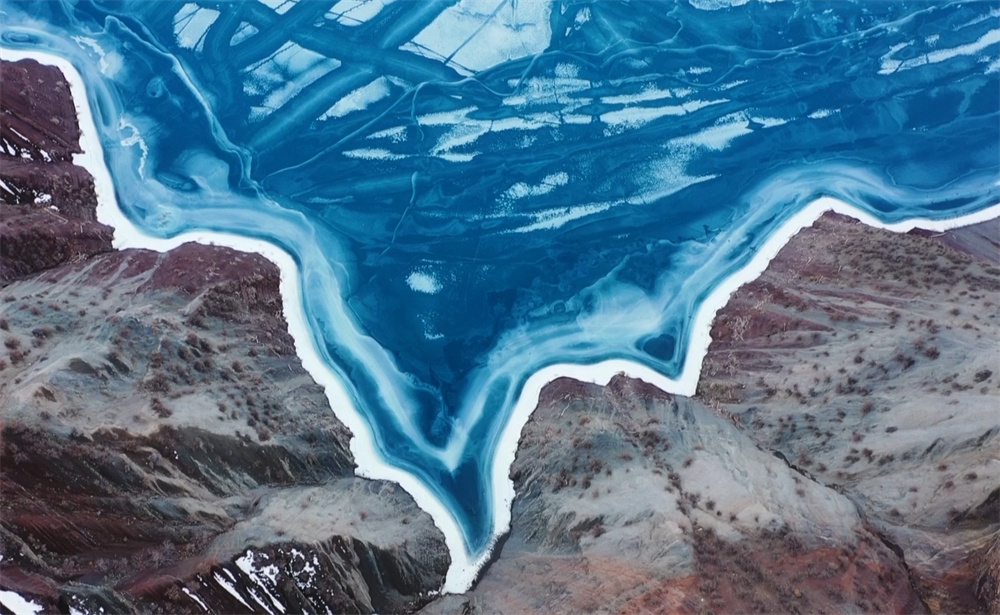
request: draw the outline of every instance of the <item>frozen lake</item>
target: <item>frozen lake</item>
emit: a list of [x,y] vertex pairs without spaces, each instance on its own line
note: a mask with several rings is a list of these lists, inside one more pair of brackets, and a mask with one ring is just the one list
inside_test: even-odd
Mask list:
[[918,218],[929,228],[995,214],[1000,194],[1000,7],[995,3],[733,3],[457,1],[272,1],[262,2],[7,2],[2,9],[4,53],[43,52],[68,60],[81,76],[117,207],[119,245],[157,245],[155,239],[197,237],[276,254],[289,281],[286,311],[309,368],[328,389],[336,412],[354,430],[361,473],[399,480],[446,531],[455,565],[452,588],[467,584],[508,522],[512,490],[506,475],[518,434],[542,382],[558,373],[599,381],[622,369],[679,392],[693,393],[714,301],[822,207],[840,207],[871,222],[906,229]]

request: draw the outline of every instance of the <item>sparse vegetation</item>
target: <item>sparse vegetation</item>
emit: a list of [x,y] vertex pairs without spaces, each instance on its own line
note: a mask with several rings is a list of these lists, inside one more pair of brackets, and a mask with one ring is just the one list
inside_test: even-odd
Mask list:
[[151,401],[150,406],[151,410],[161,419],[169,418],[173,413],[173,411],[163,403],[161,399],[154,397]]

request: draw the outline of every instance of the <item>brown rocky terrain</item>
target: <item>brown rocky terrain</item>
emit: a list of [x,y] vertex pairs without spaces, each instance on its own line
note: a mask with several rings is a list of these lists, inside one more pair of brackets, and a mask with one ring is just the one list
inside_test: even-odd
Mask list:
[[845,217],[828,214],[793,238],[759,279],[742,287],[716,318],[699,392],[694,399],[670,396],[642,382],[619,377],[605,388],[563,380],[550,384],[524,430],[512,473],[516,489],[511,536],[473,592],[432,603],[425,613],[637,613],[850,612],[941,613],[1000,612],[997,590],[1000,570],[1000,393],[997,306],[1000,302],[1000,228],[996,221],[944,233],[899,235],[867,227]]
[[737,427],[699,402],[665,394],[639,381],[618,377],[606,389],[562,379],[548,386],[538,409],[526,426],[513,470],[518,495],[514,504],[513,531],[501,555],[471,594],[427,607],[426,612],[448,612],[467,601],[474,613],[573,613],[844,612],[919,612],[920,600],[910,585],[905,567],[847,498],[804,477],[768,451],[761,449]]
[[1000,604],[983,591],[991,565],[995,573],[1000,520],[1000,284],[1000,223],[993,221],[944,233],[915,233],[891,236],[843,217],[826,216],[791,242],[761,278],[743,288],[718,316],[699,396],[739,423],[758,445],[779,452],[814,480],[849,496],[875,527],[904,553],[916,586],[932,612],[973,612],[988,605],[996,613]]
[[0,211],[0,233],[4,239],[0,246],[0,286],[41,270],[111,250],[112,229],[96,223],[94,184],[88,172],[73,163],[73,154],[80,153],[79,140],[80,132],[68,84],[58,69],[31,61],[0,63],[0,82],[4,83],[0,114],[0,158],[3,164],[0,191],[3,207]]
[[165,254],[142,250],[111,251],[112,230],[95,221],[93,184],[85,170],[72,164],[78,133],[73,105],[59,71],[33,62],[2,63],[4,84],[0,189],[0,277],[0,406],[3,410],[0,438],[0,589],[13,591],[52,612],[220,612],[269,611],[402,612],[423,604],[442,584],[449,560],[440,532],[397,485],[355,478],[347,429],[335,417],[323,392],[300,366],[282,314],[278,269],[261,256],[190,243]]

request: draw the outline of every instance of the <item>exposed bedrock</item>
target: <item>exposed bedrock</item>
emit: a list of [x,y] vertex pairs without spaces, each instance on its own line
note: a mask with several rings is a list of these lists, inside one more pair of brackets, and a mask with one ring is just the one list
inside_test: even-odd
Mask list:
[[876,535],[849,499],[804,477],[768,451],[761,449],[739,428],[699,402],[664,394],[639,381],[618,377],[606,389],[562,379],[546,387],[541,404],[525,428],[513,474],[518,495],[513,507],[513,530],[501,554],[472,593],[428,606],[426,612],[448,612],[466,605],[475,613],[507,613],[813,612],[861,607],[864,611],[917,612],[922,608],[900,559]]
[[68,84],[57,68],[26,60],[0,63],[0,80],[3,84],[3,105],[0,111],[0,191],[0,232],[3,238],[0,248],[0,285],[64,263],[78,261],[93,255],[111,251],[112,229],[96,222],[93,180],[85,169],[73,164],[73,154],[81,151],[78,145],[80,131]]
[[998,612],[1000,441],[997,310],[1000,299],[1000,230],[996,221],[942,234],[899,235],[870,228],[843,217],[827,215],[792,239],[761,278],[741,288],[714,322],[713,341],[696,399],[671,397],[639,381],[619,377],[606,389],[565,379],[550,384],[525,428],[511,474],[516,486],[512,532],[498,557],[473,591],[430,604],[424,612],[528,613],[789,612]]
[[[409,609],[441,584],[449,561],[441,534],[405,493],[392,484],[355,479],[347,429],[333,416],[323,392],[301,368],[281,316],[277,269],[262,258],[220,248],[187,245],[166,254],[132,250],[103,255],[10,284],[2,290],[3,370],[0,374],[0,404],[4,409],[2,463],[4,580],[18,590],[64,602],[86,594],[115,611],[115,599],[129,608],[191,609],[197,606],[185,588],[217,613],[246,609],[222,584],[230,584],[255,611],[254,593],[266,601],[269,592],[287,608],[339,612],[396,612]],[[257,562],[249,574],[238,567],[241,556]]]
[[[142,250],[110,251],[111,230],[95,222],[92,182],[78,166],[66,172],[79,179],[56,191],[49,182],[72,163],[6,153],[2,155],[2,194],[0,320],[0,446],[0,586],[53,611],[156,612],[406,612],[420,607],[443,582],[449,559],[442,535],[406,493],[393,484],[356,478],[347,429],[335,417],[324,394],[299,364],[283,317],[277,268],[264,258],[224,248],[187,244],[165,254]],[[43,97],[69,98],[66,87],[30,91],[31,106],[16,113],[58,112],[56,127],[76,121],[72,106]],[[19,115],[10,123],[7,74],[20,74],[4,62],[4,128],[35,124]],[[23,61],[27,84],[56,79],[46,67]],[[17,130],[31,138],[18,151],[62,152],[38,135]]]
[[902,550],[916,587],[933,612],[967,612],[1000,609],[995,593],[996,547],[1000,530],[1000,321],[1000,224],[996,220],[944,233],[890,234],[829,214],[793,240],[759,280],[742,288],[717,318],[699,396],[739,423],[759,446],[778,452],[820,483],[843,493],[856,503],[884,539]]

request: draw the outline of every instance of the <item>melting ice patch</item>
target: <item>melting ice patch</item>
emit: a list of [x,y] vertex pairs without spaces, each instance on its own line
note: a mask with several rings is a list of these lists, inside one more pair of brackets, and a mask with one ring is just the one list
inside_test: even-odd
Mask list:
[[341,65],[339,60],[328,58],[314,51],[304,48],[293,42],[287,42],[272,54],[247,68],[243,81],[243,93],[260,100],[253,108],[249,120],[258,121],[268,116],[281,107],[315,81]]
[[[140,176],[144,176],[144,171],[149,154],[149,148],[143,139],[139,129],[124,116],[119,118],[118,129],[124,135],[118,143],[124,147],[137,146],[141,152],[138,163],[137,171]],[[125,135],[126,130],[129,134]]]
[[241,23],[230,39],[230,46],[235,46],[249,39],[258,33],[259,31],[257,27],[247,22],[241,22]]
[[[890,74],[897,71],[910,70],[919,66],[943,62],[961,56],[969,56],[977,54],[1000,42],[1000,30],[990,30],[973,42],[946,49],[934,49],[920,53],[911,58],[900,60],[893,58],[902,50],[909,47],[914,43],[901,43],[893,46],[888,53],[881,58],[881,66],[878,74]],[[925,43],[932,47],[937,44],[938,39],[925,39]],[[988,62],[997,60],[996,56],[984,56],[982,60]]]
[[807,118],[814,119],[821,119],[832,115],[838,111],[834,109],[825,109],[818,109],[808,114]]
[[613,206],[609,203],[590,204],[549,209],[531,214],[535,221],[530,224],[513,229],[514,233],[526,233],[535,231],[552,230],[558,229],[568,223],[579,219],[606,211]]
[[343,151],[344,157],[368,160],[400,160],[406,158],[406,156],[394,153],[388,150],[380,148],[360,148],[358,149]]
[[88,49],[98,56],[99,60],[98,65],[101,73],[109,77],[115,77],[121,68],[123,61],[121,54],[116,50],[106,50],[93,37],[77,35],[71,37],[81,48]]
[[548,16],[551,9],[549,2],[518,2],[514,0],[460,0],[457,4],[445,10],[410,42],[401,48],[426,56],[443,60],[468,73],[485,69],[503,62],[542,52],[549,43],[551,32]]
[[220,15],[218,11],[212,9],[200,7],[193,3],[187,3],[175,15],[173,24],[175,37],[180,48],[201,50],[206,32]]
[[555,76],[533,77],[525,80],[517,79],[511,79],[507,81],[508,88],[517,89],[515,94],[505,97],[503,101],[505,105],[521,108],[531,105],[543,105],[550,104],[567,105],[566,111],[572,111],[583,104],[587,104],[591,100],[589,96],[579,97],[579,93],[588,91],[593,85],[591,81],[577,77],[577,73],[573,66],[568,64],[560,64],[556,66]]
[[769,128],[785,124],[790,120],[783,118],[756,116],[750,116],[749,119],[755,123],[759,124],[764,128]]
[[729,115],[719,119],[716,125],[704,129],[695,134],[677,138],[670,141],[671,146],[679,148],[690,146],[701,147],[716,151],[720,151],[728,146],[733,139],[753,132],[745,115],[741,113]]
[[342,117],[350,113],[363,110],[372,104],[390,96],[390,83],[385,77],[381,77],[358,89],[353,91],[333,105],[317,119],[324,120]]
[[275,10],[276,13],[281,14],[287,13],[289,10],[297,4],[298,0],[258,0],[263,4]]
[[377,15],[386,5],[390,4],[393,0],[340,0],[326,13],[325,18],[335,20],[344,25],[349,26],[357,26],[366,22]]
[[728,102],[728,99],[703,100],[688,100],[678,104],[650,107],[629,107],[615,111],[611,111],[601,114],[600,120],[609,126],[606,132],[607,137],[625,130],[634,130],[652,121],[669,116],[679,116],[688,114],[710,106]]
[[442,288],[441,284],[434,275],[424,270],[418,270],[410,273],[406,279],[408,285],[413,291],[425,294],[432,295],[437,294]]
[[642,179],[638,182],[642,189],[628,199],[628,204],[637,204],[648,205],[674,194],[684,189],[716,178],[717,174],[710,174],[695,176],[688,173],[687,166],[693,155],[693,147],[689,144],[685,144],[679,147],[669,142],[665,148],[669,153],[665,156],[660,157],[644,165],[643,172],[639,174]]
[[380,130],[371,134],[366,138],[371,139],[388,139],[395,143],[400,143],[406,139],[406,126],[397,126],[388,129]]
[[689,0],[692,6],[704,10],[713,11],[740,6],[746,4],[750,0]]
[[563,171],[545,176],[538,184],[530,184],[523,182],[518,182],[505,191],[501,199],[506,205],[516,200],[531,197],[544,196],[559,187],[567,185],[569,181],[569,175]]
[[654,86],[648,86],[643,88],[640,92],[633,94],[628,94],[605,96],[600,99],[602,103],[612,105],[632,105],[638,103],[660,100],[666,98],[673,98],[682,96],[675,96],[674,91],[661,89]]

